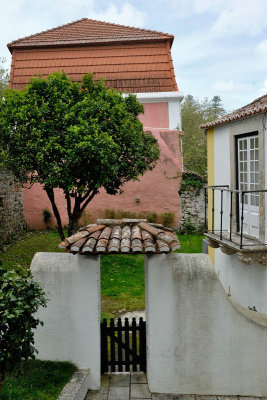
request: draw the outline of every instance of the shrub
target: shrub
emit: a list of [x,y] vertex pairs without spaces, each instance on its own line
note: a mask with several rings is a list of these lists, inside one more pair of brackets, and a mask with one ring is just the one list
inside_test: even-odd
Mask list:
[[81,226],[85,226],[91,223],[92,218],[90,217],[92,217],[90,212],[86,211],[85,210],[80,220],[78,225]]
[[48,225],[51,219],[52,215],[49,209],[46,208],[42,210],[42,214],[45,225]]
[[162,225],[167,226],[165,227],[169,227],[173,226],[174,222],[175,214],[172,212],[167,212],[169,213],[165,213],[161,215],[162,221]]
[[0,266],[0,392],[7,371],[13,368],[18,362],[30,358],[34,359],[36,350],[34,347],[34,337],[33,330],[40,324],[44,324],[34,315],[40,306],[46,307],[46,300],[45,295],[40,285],[33,280],[30,270],[23,270],[20,266],[19,270],[7,271]]
[[186,234],[191,235],[197,233],[198,231],[197,227],[194,225],[192,221],[190,216],[188,216],[185,222],[180,226],[179,231],[180,234]]

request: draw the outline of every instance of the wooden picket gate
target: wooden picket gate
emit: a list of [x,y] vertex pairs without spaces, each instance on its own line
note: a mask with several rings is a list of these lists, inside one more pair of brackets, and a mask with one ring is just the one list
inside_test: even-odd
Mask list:
[[141,371],[146,372],[146,322],[140,317],[138,325],[135,318],[133,318],[130,324],[128,318],[125,318],[124,325],[120,317],[116,322],[111,318],[109,326],[105,318],[101,324],[101,372],[113,372],[136,371]]

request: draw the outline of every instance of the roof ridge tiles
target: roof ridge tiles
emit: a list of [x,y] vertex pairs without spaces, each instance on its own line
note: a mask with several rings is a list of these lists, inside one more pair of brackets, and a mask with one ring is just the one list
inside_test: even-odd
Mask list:
[[74,21],[61,25],[60,25],[56,27],[47,29],[48,30],[41,31],[37,33],[30,35],[25,36],[17,39],[8,43],[7,45],[8,49],[12,45],[18,42],[19,41],[26,39],[28,39],[35,36],[40,35],[40,34],[50,32],[66,26],[74,24],[82,21],[87,19],[88,18],[84,18]]
[[[264,94],[246,105],[237,109],[232,112],[222,116],[221,117],[209,122],[200,125],[200,128],[205,129],[217,126],[224,124],[244,118],[267,111],[267,94]],[[260,101],[263,100],[262,102]]]
[[146,220],[134,219],[125,219],[119,220],[105,219],[99,219],[97,223],[80,229],[77,233],[65,239],[59,246],[69,252],[83,254],[89,253],[93,254],[104,253],[147,253],[167,253],[176,250],[180,247],[179,242],[173,230],[158,224],[153,225]]
[[[64,32],[65,28],[68,27],[72,28],[73,26],[82,22],[88,22],[92,24],[98,24],[100,29],[101,27],[103,32],[105,27],[110,26],[115,27],[117,32],[118,36],[113,38],[103,38],[97,41],[98,35],[90,33],[96,38],[95,43],[106,40],[116,42],[121,36],[121,39],[125,38],[131,40],[165,40],[170,39],[172,44],[174,37],[175,36],[171,34],[149,29],[141,28],[120,24],[119,24],[87,18],[83,18],[78,20],[67,23],[56,27],[41,31],[37,33],[20,38],[10,42],[6,45],[10,50],[17,45],[24,46],[32,46],[30,47],[41,46],[38,43],[38,40],[44,44],[44,42],[50,42],[50,45],[56,45],[59,40],[60,44],[65,41],[63,39],[57,40],[56,39],[43,37],[45,35],[58,31],[63,31],[60,34],[68,36],[71,34],[68,32]],[[133,37],[129,39],[126,32],[120,32],[121,29],[126,29],[128,33],[133,32],[138,33],[137,32],[154,35],[158,35],[158,37],[147,37],[143,36],[137,38]],[[82,44],[88,41],[88,36],[86,39],[86,32],[83,38],[65,39],[66,44],[71,43],[75,43],[75,39],[77,44]],[[30,39],[34,39],[36,37],[37,43],[27,43]],[[81,26],[77,28],[82,34],[85,28],[85,27]],[[20,43],[25,41],[26,43]]]

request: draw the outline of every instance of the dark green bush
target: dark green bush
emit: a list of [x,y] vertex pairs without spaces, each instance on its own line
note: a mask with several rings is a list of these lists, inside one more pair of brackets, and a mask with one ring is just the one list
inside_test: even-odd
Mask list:
[[33,331],[39,324],[43,324],[35,314],[40,306],[46,307],[46,301],[45,294],[40,285],[33,280],[30,270],[24,270],[20,268],[17,270],[8,271],[0,266],[0,390],[5,377],[6,372],[13,368],[18,362],[30,358],[34,359],[36,350],[34,347],[34,335]]

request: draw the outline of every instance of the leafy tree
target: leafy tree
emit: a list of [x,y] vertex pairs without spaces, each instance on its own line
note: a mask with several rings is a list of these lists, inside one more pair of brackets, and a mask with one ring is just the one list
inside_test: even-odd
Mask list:
[[102,81],[95,84],[90,74],[83,77],[81,85],[72,82],[64,72],[51,74],[46,80],[40,77],[32,79],[29,85],[21,91],[7,90],[0,106],[0,131],[2,136],[3,148],[1,157],[2,163],[24,182],[38,182],[42,184],[52,205],[60,237],[64,239],[61,217],[55,201],[55,188],[62,189],[65,196],[69,222],[68,227],[68,235],[72,234],[85,208],[102,187],[109,194],[113,195],[121,191],[123,184],[130,180],[137,180],[138,176],[153,168],[159,156],[159,149],[156,139],[149,133],[144,133],[142,124],[138,119],[138,114],[144,112],[143,107],[136,99],[135,95],[124,96],[113,89],[107,89]]
[[210,102],[207,98],[201,102],[193,97],[192,95],[187,95],[182,104],[182,126],[185,134],[183,138],[183,157],[185,170],[193,171],[198,173],[203,176],[205,176],[207,171],[207,149],[206,136],[204,130],[200,129],[200,125],[206,122],[211,121],[221,116],[225,113],[221,100],[219,96],[214,96]]
[[1,57],[0,58],[0,97],[2,93],[8,86],[9,78],[8,70],[4,67],[5,60],[6,62],[5,58]]
[[33,281],[30,270],[17,269],[16,271],[8,271],[0,267],[0,392],[7,371],[11,370],[19,361],[31,358],[35,358],[34,337],[33,329],[43,323],[34,315],[40,306],[46,306],[46,298],[39,284]]

